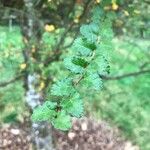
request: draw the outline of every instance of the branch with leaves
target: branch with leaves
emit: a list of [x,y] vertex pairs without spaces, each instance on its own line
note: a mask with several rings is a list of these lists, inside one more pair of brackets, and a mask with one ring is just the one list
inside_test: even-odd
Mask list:
[[109,18],[104,15],[101,7],[97,6],[93,11],[93,14],[91,23],[81,26],[80,31],[80,35],[74,42],[72,48],[72,56],[65,59],[64,62],[65,67],[69,70],[68,76],[52,85],[51,92],[51,99],[47,101],[42,105],[38,106],[33,112],[32,117],[33,121],[45,121],[49,120],[55,128],[63,130],[68,130],[71,126],[71,117],[78,117],[78,118],[82,116],[84,111],[83,104],[83,95],[78,87],[82,86],[88,89],[91,89],[91,92],[96,90],[97,91],[101,89],[102,85],[102,80],[99,76],[99,74],[106,75],[109,71],[109,67],[105,53],[107,51],[111,48],[111,41],[113,34],[112,35],[111,24]]
[[[111,76],[99,75],[101,79],[102,78],[104,80],[119,80],[130,77],[134,77],[146,74],[150,74],[150,69],[146,69],[148,70],[142,70],[134,72],[129,73],[125,73],[121,75]],[[21,79],[23,75],[18,75],[20,76],[17,76],[10,80],[6,82],[2,82],[0,83],[0,87],[4,87],[15,82],[16,82]]]

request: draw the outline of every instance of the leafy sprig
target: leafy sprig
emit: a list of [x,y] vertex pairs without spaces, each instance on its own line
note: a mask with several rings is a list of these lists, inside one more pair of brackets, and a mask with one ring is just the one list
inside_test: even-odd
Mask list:
[[111,25],[108,19],[104,14],[101,8],[98,6],[94,8],[91,23],[81,26],[80,31],[81,35],[75,40],[72,47],[73,55],[67,58],[65,58],[64,63],[65,67],[69,70],[69,74],[66,78],[59,81],[52,85],[51,92],[52,95],[58,98],[58,101],[50,100],[52,101],[47,101],[42,105],[37,107],[33,112],[32,117],[33,121],[44,121],[49,120],[55,128],[63,130],[68,130],[71,126],[71,117],[80,117],[84,114],[83,100],[82,93],[81,95],[77,85],[80,84],[88,89],[100,90],[102,86],[102,79],[100,78],[100,74],[107,74],[109,71],[109,67],[105,53],[107,51],[111,48],[110,43],[112,36]]

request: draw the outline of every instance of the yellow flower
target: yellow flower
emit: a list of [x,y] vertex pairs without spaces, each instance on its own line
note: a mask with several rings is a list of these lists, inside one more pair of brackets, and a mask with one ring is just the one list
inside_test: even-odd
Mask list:
[[45,86],[44,80],[43,82],[42,80],[39,87],[39,91],[41,91]]
[[49,24],[45,25],[45,31],[50,32],[54,31],[55,30],[55,26],[53,25],[47,25]]
[[96,0],[96,2],[97,4],[101,2],[101,0]]
[[112,10],[118,10],[119,6],[114,2],[113,4],[112,2]]
[[75,23],[79,23],[79,18],[78,17],[74,19],[74,21]]
[[22,63],[20,66],[21,69],[23,70],[28,66],[24,63]]

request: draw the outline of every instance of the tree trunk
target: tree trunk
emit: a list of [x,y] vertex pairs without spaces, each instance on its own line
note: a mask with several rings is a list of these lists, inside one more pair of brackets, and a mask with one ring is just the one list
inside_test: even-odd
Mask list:
[[[39,123],[32,123],[32,129],[31,133],[33,138],[33,140],[36,145],[36,149],[39,150],[54,150],[53,146],[52,133],[51,126],[46,122],[43,122]],[[26,94],[26,99],[27,103],[30,107],[33,110],[36,106],[40,105],[41,101],[42,101],[42,97],[41,94],[36,92],[35,90],[34,83],[36,82],[37,78],[35,74],[33,75],[28,75],[27,83],[28,87],[28,90]]]
[[[25,39],[27,40],[26,47],[23,53],[24,53],[24,57],[25,61],[26,64],[31,65],[28,63],[32,62],[28,60],[30,60],[31,52],[31,45],[28,44],[31,44],[31,39],[34,39],[35,42],[40,40],[39,39],[38,34],[36,34],[35,36],[34,31],[38,30],[36,29],[38,28],[34,29],[34,28],[36,24],[33,18],[35,17],[33,5],[32,0],[24,0],[25,7],[26,13],[25,21],[24,22],[22,32]],[[40,123],[32,123],[32,128],[31,133],[37,150],[54,150],[53,145],[51,128],[50,124],[49,124],[46,122],[42,122]],[[39,73],[32,71],[32,74],[30,71],[26,71],[25,84],[27,90],[26,93],[26,101],[28,105],[32,110],[37,106],[41,104],[43,100],[42,95],[41,93],[36,91],[36,87],[35,83],[37,83]],[[33,44],[36,45],[36,43]]]

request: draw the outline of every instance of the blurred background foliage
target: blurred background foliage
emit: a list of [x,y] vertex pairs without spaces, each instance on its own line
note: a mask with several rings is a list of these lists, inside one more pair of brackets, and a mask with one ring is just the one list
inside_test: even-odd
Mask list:
[[[103,119],[108,121],[119,128],[124,136],[140,146],[142,150],[150,150],[150,129],[149,131],[150,123],[150,41],[150,4],[149,0],[97,0],[93,1],[83,0],[72,0],[68,1],[62,0],[33,0],[35,13],[32,17],[40,23],[40,28],[35,28],[35,36],[40,37],[40,44],[38,53],[36,53],[37,48],[34,42],[31,42],[31,65],[25,63],[23,56],[24,42],[25,44],[24,34],[22,31],[21,17],[18,17],[20,12],[24,12],[24,2],[21,0],[0,0],[0,13],[2,17],[0,19],[0,124],[12,122],[22,122],[24,117],[30,115],[24,99],[25,95],[25,88],[22,80],[16,80],[23,78],[19,76],[27,69],[34,71],[35,70],[41,72],[41,76],[39,76],[39,83],[37,83],[37,90],[41,91],[42,90],[49,91],[52,82],[65,77],[66,71],[63,66],[62,60],[71,53],[69,50],[74,39],[78,35],[79,27],[81,24],[89,21],[88,16],[93,3],[99,3],[109,15],[112,21],[114,35],[112,51],[108,52],[110,60],[110,77],[104,81],[103,90],[92,97],[90,101],[87,93],[87,99],[85,99],[85,108],[87,116],[94,116],[99,119]],[[49,94],[44,94],[45,99],[49,98]],[[89,3],[90,7],[87,9],[88,5]],[[59,53],[61,57],[57,57]],[[40,59],[35,59],[40,56]],[[53,60],[49,62],[50,58]]]

